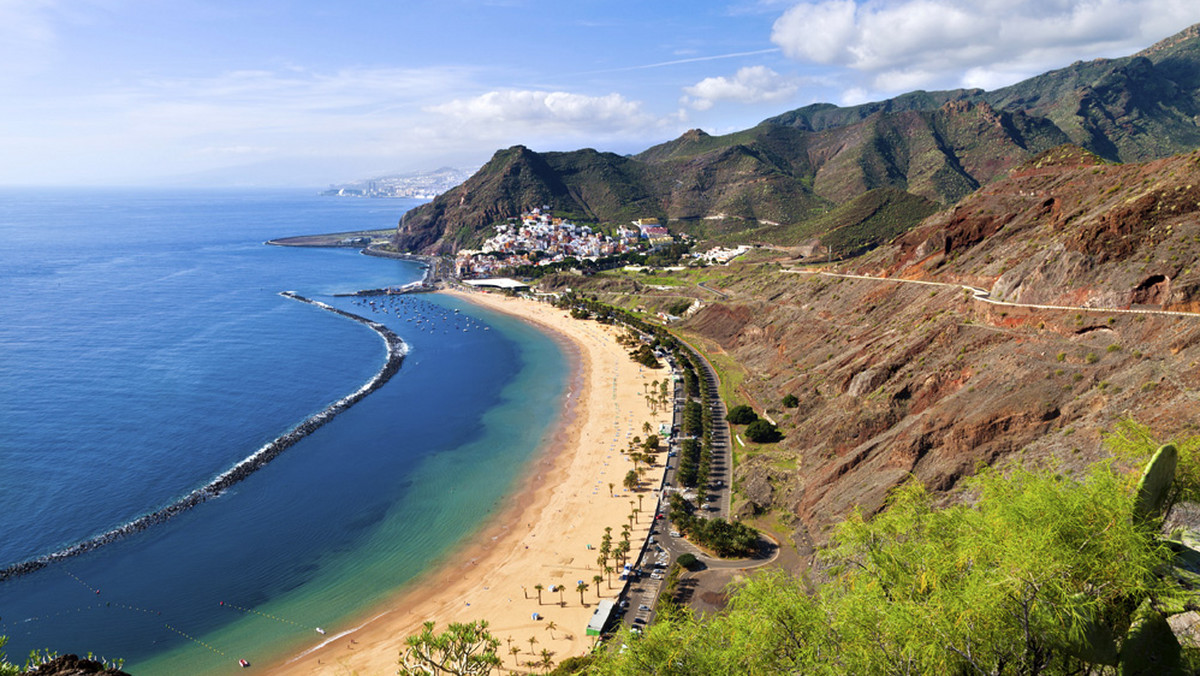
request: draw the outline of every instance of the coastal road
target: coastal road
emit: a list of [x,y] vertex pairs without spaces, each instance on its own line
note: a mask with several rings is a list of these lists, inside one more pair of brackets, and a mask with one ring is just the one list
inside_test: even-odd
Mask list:
[[720,382],[715,370],[703,355],[688,343],[681,341],[695,358],[700,368],[701,385],[708,394],[713,427],[712,432],[712,459],[707,491],[716,499],[698,507],[715,506],[716,510],[708,513],[714,517],[731,519],[732,467],[732,435],[726,418],[727,412],[719,391]]

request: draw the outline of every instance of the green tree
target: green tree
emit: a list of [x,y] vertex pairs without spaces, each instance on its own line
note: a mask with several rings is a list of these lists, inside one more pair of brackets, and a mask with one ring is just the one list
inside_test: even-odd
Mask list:
[[541,583],[534,585],[534,589],[536,590],[538,598],[539,606],[542,605],[542,591],[546,588]]
[[794,408],[798,407],[799,403],[799,399],[793,394],[789,393],[782,398],[782,405],[788,408]]
[[429,621],[424,623],[422,631],[405,639],[405,648],[401,654],[399,674],[406,676],[432,676],[446,674],[461,676],[476,676],[488,674],[500,666],[500,659],[496,652],[501,642],[487,631],[488,623],[484,621],[465,623],[451,623],[446,631],[439,634],[434,632],[435,622]]
[[585,604],[584,596],[584,592],[590,588],[589,584],[581,580],[577,583],[576,590],[580,595],[581,606]]
[[748,424],[753,422],[759,418],[752,407],[746,405],[737,405],[729,410],[726,417],[727,421],[734,424]]
[[623,484],[626,489],[632,491],[636,489],[639,482],[639,478],[637,472],[631,469],[624,477]]
[[763,419],[756,419],[747,426],[745,431],[747,438],[756,443],[772,443],[779,440],[781,436],[776,426]]
[[[1057,675],[1110,673],[1118,658],[1118,643],[1133,623],[1135,600],[1144,599],[1167,606],[1178,604],[1180,589],[1171,577],[1159,575],[1171,558],[1169,548],[1132,518],[1133,499],[1130,478],[1105,463],[1077,482],[1048,471],[986,470],[967,483],[967,494],[977,496],[977,504],[934,509],[934,499],[919,482],[911,481],[893,493],[885,510],[871,519],[857,512],[835,530],[832,548],[825,552],[831,579],[813,595],[799,581],[783,573],[756,574],[734,592],[724,613],[704,622],[686,611],[676,618],[655,621],[638,641],[617,639],[630,647],[622,654],[602,654],[591,673],[603,675],[720,673],[724,674],[798,673],[819,675],[920,673],[937,674]],[[1137,649],[1121,649],[1128,657]]]
[[592,580],[593,580],[594,587],[598,600],[600,597],[600,584],[604,581],[604,577],[598,574],[593,576]]

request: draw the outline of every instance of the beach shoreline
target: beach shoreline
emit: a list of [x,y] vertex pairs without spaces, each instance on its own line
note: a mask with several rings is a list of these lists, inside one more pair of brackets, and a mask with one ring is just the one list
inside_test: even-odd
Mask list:
[[[607,525],[618,539],[637,498],[621,486],[623,477],[634,464],[621,454],[629,438],[641,435],[643,421],[656,426],[667,419],[665,413],[652,414],[642,394],[645,384],[668,373],[645,369],[634,363],[615,339],[625,329],[571,319],[564,311],[539,303],[492,294],[443,291],[447,294],[526,321],[555,338],[569,359],[571,374],[563,409],[504,508],[421,575],[366,612],[350,628],[266,666],[270,674],[394,673],[405,637],[420,630],[422,622],[432,619],[441,630],[450,622],[488,620],[491,633],[502,641],[500,651],[504,669],[512,670],[517,662],[540,661],[542,649],[551,651],[553,661],[588,652],[593,642],[584,630],[598,599],[614,599],[621,585],[600,582],[598,596],[592,576],[600,574],[597,548]],[[646,516],[640,517],[631,538],[635,544],[645,537],[655,500],[648,488],[642,492]],[[581,600],[576,584],[581,580],[589,585]],[[546,586],[539,603],[534,584]],[[548,591],[556,583],[567,587],[562,593]],[[520,655],[509,654],[509,646],[522,648]]]

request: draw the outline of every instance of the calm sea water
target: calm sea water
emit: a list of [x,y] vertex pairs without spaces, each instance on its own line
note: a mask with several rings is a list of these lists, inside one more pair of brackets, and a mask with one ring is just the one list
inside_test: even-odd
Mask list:
[[296,192],[227,192],[5,191],[0,200],[0,567],[52,552],[155,510],[202,485],[309,415],[357,388],[375,373],[385,357],[383,341],[365,326],[277,295],[290,289],[391,325],[412,347],[403,367],[389,383],[222,496],[169,521],[88,554],[0,584],[0,635],[8,635],[10,659],[37,648],[120,657],[139,674],[222,673],[236,670],[239,657],[260,662],[309,645],[348,627],[368,606],[424,570],[499,508],[557,415],[568,366],[554,342],[522,323],[438,296],[414,297],[383,310],[332,294],[415,280],[421,271],[410,263],[365,257],[354,251],[264,247],[264,240],[285,235],[391,227],[412,202],[323,198]]

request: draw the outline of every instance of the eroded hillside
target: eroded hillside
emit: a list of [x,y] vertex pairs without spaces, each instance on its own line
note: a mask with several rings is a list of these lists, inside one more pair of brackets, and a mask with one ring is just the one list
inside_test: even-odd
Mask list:
[[[826,269],[837,277],[778,263],[746,263],[694,272],[608,275],[591,286],[605,300],[652,309],[680,309],[699,299],[679,328],[725,362],[730,396],[749,402],[778,421],[787,438],[775,445],[739,447],[736,475],[742,515],[766,514],[805,549],[857,505],[871,512],[881,507],[889,490],[911,474],[954,501],[960,480],[980,466],[1010,459],[1057,465],[1068,474],[1105,455],[1100,435],[1128,415],[1166,436],[1190,428],[1200,404],[1200,318],[1154,313],[1162,308],[1196,310],[1195,270],[1200,249],[1200,153],[1137,165],[1112,165],[1076,148],[1065,147],[1043,155],[869,256]],[[1045,309],[999,304],[991,300],[1081,307],[1077,309]],[[785,409],[780,400],[791,393],[799,406]],[[981,299],[962,284],[992,292]],[[1126,308],[1150,312],[1128,314],[1109,310]]]

